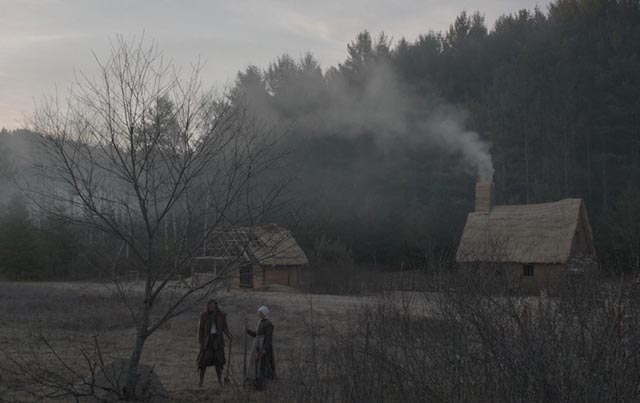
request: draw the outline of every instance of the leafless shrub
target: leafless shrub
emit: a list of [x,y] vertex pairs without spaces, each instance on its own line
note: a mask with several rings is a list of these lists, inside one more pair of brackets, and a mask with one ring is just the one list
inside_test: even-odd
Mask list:
[[304,336],[296,346],[292,346],[290,355],[282,357],[278,369],[278,381],[267,386],[266,394],[269,401],[320,401],[327,402],[336,401],[339,395],[335,386],[337,379],[330,366],[326,364],[326,355],[328,351],[328,341],[336,336],[333,326],[325,320],[320,318],[314,306],[313,297],[308,299],[308,307],[302,320],[304,327]]
[[116,340],[106,340],[98,334],[93,335],[89,340],[69,334],[66,339],[55,341],[47,335],[46,330],[38,329],[35,336],[26,338],[23,343],[10,349],[4,348],[0,350],[3,362],[0,368],[5,379],[5,394],[10,401],[49,401],[72,400],[79,401],[83,398],[106,394],[116,398],[120,393],[109,374],[105,374],[105,368],[124,351]]
[[[458,273],[447,280],[448,288],[432,294],[394,294],[384,297],[351,313],[342,330],[336,324],[315,348],[312,338],[296,368],[297,379],[288,386],[289,396],[315,401],[515,401],[586,401],[593,402],[634,401],[639,398],[640,370],[640,330],[637,326],[639,299],[633,284],[622,281],[614,285],[596,277],[588,277],[579,282],[559,283],[543,297],[523,297],[489,292],[473,275]],[[334,390],[328,395],[318,382],[330,385]],[[321,354],[314,354],[312,347],[320,350]]]

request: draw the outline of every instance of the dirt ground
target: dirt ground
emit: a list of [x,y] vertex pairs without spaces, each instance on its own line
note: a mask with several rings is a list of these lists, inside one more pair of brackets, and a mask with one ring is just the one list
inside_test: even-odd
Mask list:
[[[254,327],[257,321],[256,308],[265,304],[272,310],[271,318],[275,326],[274,346],[280,379],[287,379],[287,362],[290,357],[299,356],[304,347],[312,318],[318,330],[328,326],[334,328],[349,317],[348,313],[363,304],[372,303],[378,296],[343,296],[303,294],[284,287],[263,291],[225,291],[216,296],[222,309],[227,313],[230,329],[234,338],[231,344],[231,361],[227,367],[230,383],[222,389],[215,383],[215,371],[210,367],[203,389],[198,387],[195,361],[198,351],[196,330],[201,309],[196,308],[172,320],[149,338],[145,346],[141,363],[153,366],[171,401],[265,401],[265,394],[242,386],[242,378],[245,337],[244,326]],[[15,351],[23,347],[40,330],[65,356],[74,359],[71,340],[90,340],[92,335],[98,335],[101,340],[112,340],[126,349],[127,341],[133,341],[134,329],[128,312],[107,286],[93,283],[24,283],[0,282],[0,351]],[[416,294],[402,296],[414,302],[425,300]],[[426,307],[419,302],[414,309],[424,314]],[[125,357],[128,352],[122,349],[121,356]]]

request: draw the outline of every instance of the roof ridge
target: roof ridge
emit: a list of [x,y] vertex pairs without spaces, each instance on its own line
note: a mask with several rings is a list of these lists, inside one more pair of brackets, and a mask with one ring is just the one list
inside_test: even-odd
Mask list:
[[544,203],[515,205],[497,205],[488,213],[471,212],[468,216],[460,242],[457,255],[457,261],[503,261],[538,263],[558,263],[565,262],[570,258],[572,241],[576,234],[578,224],[582,218],[580,212],[584,204],[582,198],[567,198],[556,201]]
[[559,200],[548,202],[537,203],[517,204],[497,204],[493,207],[495,208],[500,207],[518,207],[539,206],[557,204],[565,203],[569,201],[572,201],[583,202],[583,198],[565,198]]

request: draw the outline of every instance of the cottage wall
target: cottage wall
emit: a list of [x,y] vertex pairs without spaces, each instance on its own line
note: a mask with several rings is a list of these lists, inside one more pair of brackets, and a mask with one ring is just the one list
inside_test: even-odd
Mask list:
[[525,265],[521,264],[509,264],[505,266],[508,272],[509,288],[514,290],[518,290],[522,293],[527,294],[538,294],[543,289],[548,288],[560,282],[566,273],[566,266],[561,264],[533,264],[533,276],[524,276]]
[[486,275],[484,283],[486,288],[495,292],[506,292],[504,291],[516,292],[528,295],[535,295],[540,293],[540,290],[547,288],[559,283],[567,273],[565,265],[559,264],[533,264],[533,276],[525,276],[525,265],[517,263],[475,263],[462,265],[469,270],[473,270],[477,273],[481,273]]
[[239,285],[240,281],[239,280],[239,274],[237,270],[230,275],[229,283],[229,287],[232,289],[236,289],[240,288]]
[[[264,274],[263,269],[257,265],[252,267],[253,272],[252,281],[252,288],[259,288],[263,286]],[[229,288],[232,289],[245,288],[240,286],[240,269],[236,269],[230,274],[229,279]]]
[[[264,267],[254,266],[253,279],[253,288],[259,288],[270,285],[282,285],[295,287],[300,285],[300,266],[282,266]],[[236,289],[240,288],[240,275],[239,270],[235,270],[231,275],[229,281],[229,287],[232,289]]]
[[265,272],[265,285],[270,285],[274,284],[290,286],[294,287],[300,285],[298,284],[299,274],[298,276],[299,266],[276,266],[274,267],[268,267],[264,268]]
[[286,268],[274,267],[264,268],[265,276],[265,284],[268,285],[278,284],[281,285],[288,285],[288,271]]
[[253,268],[253,287],[256,288],[260,288],[264,286],[265,284],[265,276],[264,269],[258,265],[254,265]]

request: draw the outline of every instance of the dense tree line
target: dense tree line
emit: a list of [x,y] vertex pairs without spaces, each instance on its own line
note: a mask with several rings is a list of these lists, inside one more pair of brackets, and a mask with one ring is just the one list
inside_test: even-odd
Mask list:
[[[596,238],[600,261],[606,270],[640,270],[640,34],[640,2],[636,0],[557,0],[545,10],[526,10],[500,17],[492,28],[487,26],[481,13],[461,13],[446,32],[427,32],[413,41],[362,32],[347,46],[347,58],[337,66],[323,69],[311,53],[299,59],[283,54],[267,67],[250,66],[238,73],[236,83],[229,93],[230,102],[245,104],[249,114],[282,132],[281,148],[290,153],[274,176],[291,178],[291,211],[286,215],[300,242],[310,251],[322,240],[339,246],[359,264],[427,267],[430,261],[451,261],[467,214],[473,207],[474,183],[478,174],[469,152],[453,139],[473,140],[472,132],[491,147],[498,203],[537,203],[569,197],[585,198]],[[4,215],[15,214],[8,207]]]
[[86,269],[86,265],[80,257],[80,249],[79,230],[55,215],[40,216],[30,211],[29,204],[26,199],[17,194],[5,204],[0,216],[0,274],[5,278],[15,280],[34,280],[60,278],[79,275],[80,269]]
[[[394,43],[382,33],[376,39],[364,30],[347,47],[348,59],[323,73],[311,54],[297,60],[285,54],[264,69],[252,66],[239,74],[234,92],[248,94],[249,107],[289,128],[287,142],[295,150],[291,160],[300,181],[296,182],[296,194],[304,203],[306,212],[299,232],[307,244],[323,235],[343,241],[359,262],[412,262],[422,264],[432,256],[452,256],[467,213],[472,207],[474,175],[461,162],[460,153],[445,151],[418,130],[421,110],[430,111],[443,104],[468,112],[461,120],[491,145],[499,203],[536,203],[578,196],[586,200],[604,267],[619,270],[639,270],[640,218],[637,207],[640,197],[640,2],[632,0],[561,0],[551,4],[547,10],[525,10],[499,18],[490,30],[480,13],[461,13],[446,32],[428,32],[412,42],[403,38]],[[375,119],[398,119],[398,115],[385,116],[385,110],[393,109],[398,100],[409,99],[413,106],[400,111],[405,124],[398,131]],[[336,103],[347,113],[362,114],[359,104],[364,104],[374,116],[347,122],[334,111]],[[391,77],[379,74],[380,66],[389,66]],[[374,93],[376,102],[370,103],[371,88],[382,88]]]
[[81,255],[79,246],[86,232],[67,220],[63,220],[59,214],[46,214],[39,210],[21,191],[14,181],[19,174],[24,175],[29,181],[28,159],[33,141],[33,134],[26,130],[8,131],[4,129],[0,131],[0,207],[0,278],[15,280],[36,280],[69,277],[88,276],[86,261]]

